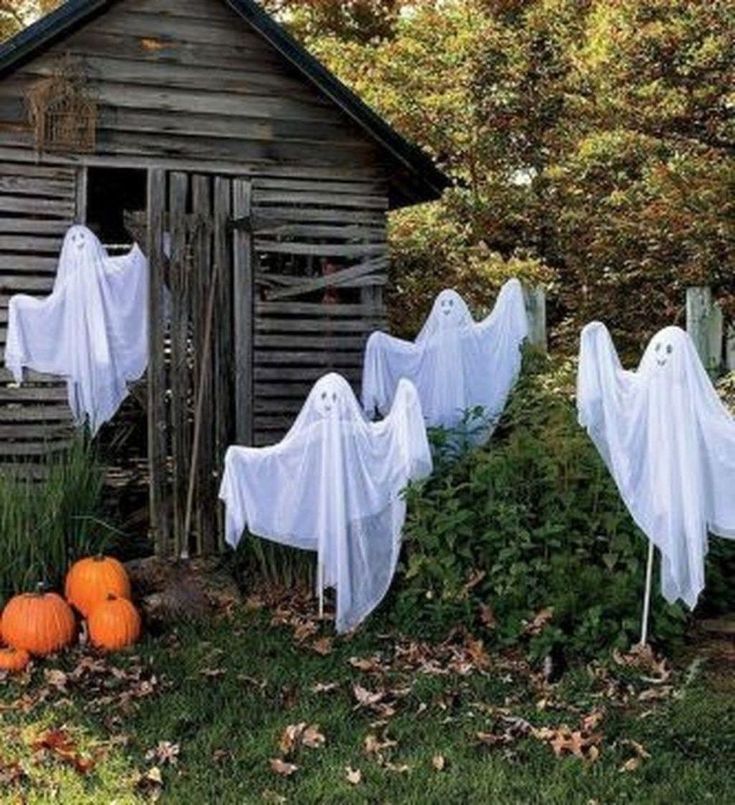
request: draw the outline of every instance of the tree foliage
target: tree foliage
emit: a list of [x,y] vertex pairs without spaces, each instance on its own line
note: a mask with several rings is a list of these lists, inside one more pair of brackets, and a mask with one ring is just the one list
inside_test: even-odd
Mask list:
[[735,8],[731,3],[708,0],[441,0],[403,4],[398,13],[385,16],[379,37],[370,25],[362,37],[339,26],[320,27],[321,4],[283,1],[281,7],[297,8],[303,22],[295,30],[346,81],[411,138],[429,150],[458,183],[439,204],[398,214],[393,224],[395,271],[393,291],[402,303],[393,307],[396,329],[410,331],[436,288],[452,284],[486,299],[509,272],[552,280],[556,334],[569,342],[588,318],[604,317],[624,344],[636,349],[657,327],[682,318],[685,285],[697,282],[713,284],[726,302],[732,292],[735,260],[735,47]]
[[62,0],[0,0],[0,42],[14,35],[43,15],[51,11],[59,5]]

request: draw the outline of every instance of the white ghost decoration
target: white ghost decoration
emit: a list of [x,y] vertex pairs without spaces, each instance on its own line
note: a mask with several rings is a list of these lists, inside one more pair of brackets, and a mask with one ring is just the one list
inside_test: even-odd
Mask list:
[[582,332],[577,394],[579,421],[587,430],[606,463],[635,522],[660,551],[662,556],[662,593],[670,603],[680,598],[692,609],[705,585],[704,562],[708,545],[708,533],[735,539],[735,421],[722,403],[704,369],[689,336],[678,327],[667,327],[652,338],[636,372],[623,370],[607,328],[597,321],[586,326]]
[[402,493],[409,481],[425,477],[432,471],[432,461],[416,389],[406,380],[399,385],[391,411],[381,423],[369,423],[345,378],[329,373],[316,383],[288,434],[277,445],[262,448],[232,447],[227,452],[220,496],[226,506],[226,539],[235,548],[246,528],[257,536],[292,547],[317,551],[323,575],[322,588],[335,588],[337,600],[336,628],[340,632],[352,630],[380,603],[389,588],[398,559],[406,508]]
[[141,378],[146,369],[148,357],[147,313],[148,309],[148,262],[137,244],[126,256],[111,258],[95,235],[87,227],[75,226],[68,231],[64,240],[52,294],[45,300],[18,294],[10,300],[5,362],[18,383],[22,382],[24,368],[64,377],[67,381],[69,403],[76,423],[87,423],[93,435],[103,423],[111,419],[128,393],[128,384]]
[[440,293],[425,324],[414,342],[405,341],[381,332],[372,333],[367,345],[363,378],[363,404],[366,411],[385,413],[389,408],[400,379],[408,378],[416,385],[427,425],[451,428],[459,425],[467,409],[483,409],[483,422],[473,435],[474,442],[482,442],[489,437],[504,408],[521,366],[521,346],[528,333],[528,325],[521,283],[513,278],[503,286],[491,314],[478,324],[474,321],[465,302],[455,290],[445,290]]

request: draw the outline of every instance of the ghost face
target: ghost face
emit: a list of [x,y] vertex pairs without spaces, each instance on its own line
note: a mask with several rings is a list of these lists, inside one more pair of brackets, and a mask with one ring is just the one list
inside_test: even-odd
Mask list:
[[334,418],[338,418],[345,404],[345,391],[340,382],[335,378],[329,375],[319,382],[314,390],[315,408],[319,415],[325,419]]
[[444,290],[437,298],[435,305],[435,313],[439,319],[440,327],[455,327],[459,326],[464,322],[466,308],[461,298],[455,291],[449,290]]
[[685,357],[688,352],[688,337],[684,331],[677,327],[667,327],[656,334],[649,344],[641,362],[641,368],[657,377],[673,381],[682,379],[684,369]]
[[72,252],[76,252],[81,253],[89,246],[92,244],[91,234],[85,227],[73,227],[69,232],[67,236],[67,245],[71,248]]

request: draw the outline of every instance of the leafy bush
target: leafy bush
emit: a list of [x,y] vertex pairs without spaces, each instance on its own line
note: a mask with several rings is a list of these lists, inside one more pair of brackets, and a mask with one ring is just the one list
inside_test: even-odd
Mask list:
[[[629,516],[612,479],[588,437],[576,422],[572,362],[556,363],[536,354],[527,354],[524,371],[501,424],[488,447],[468,452],[452,465],[441,462],[437,473],[423,485],[410,489],[404,567],[393,610],[395,621],[403,628],[439,634],[458,622],[476,629],[484,624],[489,635],[504,645],[521,641],[537,659],[557,647],[575,655],[590,656],[614,646],[628,646],[639,637],[647,542]],[[665,604],[655,582],[651,631],[655,640],[666,643],[682,636],[687,618],[682,608]],[[709,576],[712,591],[727,592],[716,571]],[[545,609],[553,609],[553,617],[541,616],[534,625],[534,618]]]
[[107,534],[105,525],[100,520],[103,474],[92,447],[80,440],[64,453],[48,460],[48,478],[42,482],[33,482],[23,477],[23,467],[19,465],[17,475],[0,475],[0,605],[13,594],[35,588],[39,582],[58,587],[70,563],[81,556],[102,550]]

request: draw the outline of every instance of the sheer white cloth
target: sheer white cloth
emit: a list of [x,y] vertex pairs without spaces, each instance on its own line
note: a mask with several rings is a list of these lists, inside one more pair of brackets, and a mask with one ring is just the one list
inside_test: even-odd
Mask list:
[[52,294],[45,300],[18,294],[10,300],[5,363],[18,383],[22,382],[24,368],[64,377],[67,381],[69,403],[76,423],[87,423],[94,435],[102,424],[113,417],[128,393],[128,384],[141,378],[146,369],[148,357],[147,324],[149,263],[137,244],[126,256],[111,258],[95,235],[87,227],[75,226],[68,231],[63,244]]
[[521,365],[521,346],[528,333],[528,324],[521,284],[516,278],[503,285],[491,314],[481,322],[475,322],[466,304],[456,291],[446,289],[440,293],[425,324],[414,342],[402,340],[381,332],[372,333],[367,345],[363,377],[363,404],[366,411],[384,414],[389,408],[401,378],[407,378],[416,385],[427,425],[451,428],[459,424],[468,409],[482,408],[484,425],[475,432],[473,441],[482,442],[489,437],[506,404],[508,396],[518,376]]
[[735,539],[735,421],[722,403],[704,369],[688,334],[676,327],[666,327],[651,340],[636,371],[623,370],[607,328],[597,321],[586,326],[582,332],[577,394],[579,421],[587,430],[606,463],[633,518],[662,554],[662,593],[670,603],[680,598],[692,609],[705,585],[704,562],[708,545],[708,532]]
[[380,603],[390,586],[399,555],[406,505],[401,493],[410,481],[428,476],[432,469],[432,460],[416,388],[407,381],[400,382],[390,414],[380,423],[369,423],[346,380],[337,374],[328,374],[316,383],[291,429],[280,443],[266,448],[231,447],[227,453],[220,497],[226,505],[226,537],[229,544],[236,548],[246,527],[253,534],[288,546],[316,551],[323,574],[322,587],[336,589],[336,626],[339,633],[354,629]]

